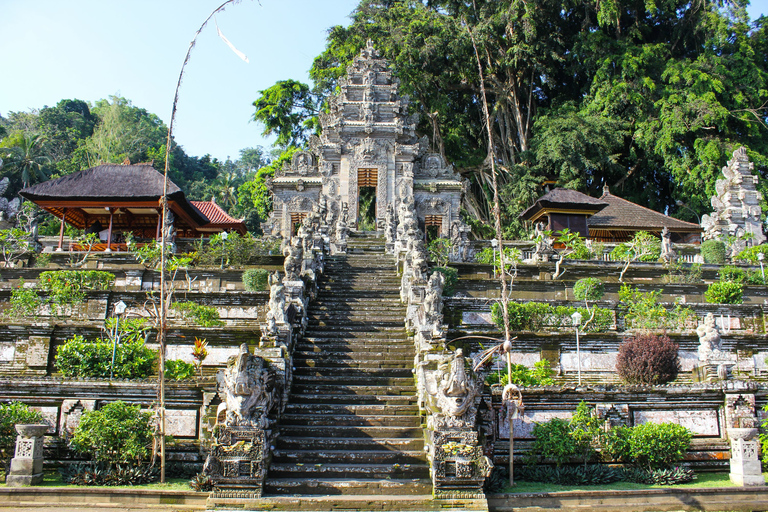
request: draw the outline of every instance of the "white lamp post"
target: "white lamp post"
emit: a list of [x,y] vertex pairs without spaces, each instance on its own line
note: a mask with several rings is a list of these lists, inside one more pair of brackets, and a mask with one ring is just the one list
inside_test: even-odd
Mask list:
[[224,230],[221,234],[222,244],[222,254],[221,265],[221,269],[223,269],[224,263],[224,258],[226,250],[226,241],[228,237],[228,233]]
[[578,380],[578,384],[581,385],[581,364],[580,351],[579,328],[581,323],[582,317],[581,313],[577,311],[571,314],[572,324],[575,328],[576,332],[576,342],[577,362]]
[[764,266],[763,262],[765,257],[764,253],[758,251],[757,258],[760,264],[762,276],[763,284],[765,284],[765,277]]
[[110,379],[112,381],[115,361],[116,346],[119,341],[120,336],[119,325],[119,320],[120,316],[124,313],[127,307],[124,301],[121,300],[115,304],[113,312],[116,316],[116,321],[115,334],[113,337],[113,348],[111,365],[110,372]]

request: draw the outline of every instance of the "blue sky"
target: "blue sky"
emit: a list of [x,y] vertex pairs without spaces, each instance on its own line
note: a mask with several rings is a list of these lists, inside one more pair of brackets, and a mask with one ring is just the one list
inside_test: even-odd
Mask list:
[[[55,105],[61,99],[76,98],[91,102],[117,94],[169,121],[174,90],[183,59],[194,33],[211,11],[224,1],[217,0],[0,0],[0,48],[3,76],[0,80],[0,115]],[[217,37],[215,25],[210,24],[199,37],[182,84],[174,136],[190,155],[201,156],[207,152],[220,159],[237,158],[241,148],[258,145],[268,146],[272,141],[262,138],[260,125],[248,121],[254,111],[252,104],[262,90],[282,79],[290,78],[307,81],[313,58],[323,50],[328,29],[335,25],[347,25],[358,0],[259,0],[243,0],[217,16],[218,26],[229,40],[250,59],[250,64],[244,63]],[[768,0],[755,0],[749,9],[752,20],[768,12]]]

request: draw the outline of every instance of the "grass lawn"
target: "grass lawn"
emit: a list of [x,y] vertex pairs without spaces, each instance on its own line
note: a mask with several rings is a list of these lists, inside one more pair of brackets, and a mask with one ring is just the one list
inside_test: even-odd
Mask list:
[[[507,486],[501,493],[536,493],[570,491],[591,491],[614,490],[624,490],[697,488],[730,487],[737,487],[729,480],[729,474],[724,472],[712,473],[697,473],[695,481],[688,483],[668,486],[658,485],[650,485],[627,482],[618,482],[610,484],[589,486],[588,485],[574,486],[528,482],[519,482],[513,487]],[[763,473],[764,477],[768,475],[768,473]]]
[[[189,484],[190,479],[172,478],[168,478],[164,484],[159,483],[155,483],[131,486],[132,485],[114,486],[107,486],[101,487],[108,489],[124,489],[128,488],[133,489],[160,490],[180,490],[191,491]],[[44,480],[40,487],[53,487],[90,488],[95,488],[100,486],[80,486],[63,483],[61,476],[58,471],[44,471]],[[6,487],[5,480],[5,473],[0,470],[0,487]]]

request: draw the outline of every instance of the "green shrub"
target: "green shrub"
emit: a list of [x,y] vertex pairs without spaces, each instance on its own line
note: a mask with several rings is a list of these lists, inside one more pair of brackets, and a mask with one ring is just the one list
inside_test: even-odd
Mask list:
[[701,243],[700,254],[705,263],[721,265],[725,263],[726,253],[726,248],[725,243],[719,240],[707,240]]
[[[82,377],[109,378],[112,361],[113,343],[109,341],[89,341],[79,334],[58,347],[56,351],[55,366],[65,377]],[[115,378],[130,379],[137,379],[146,378],[152,373],[157,356],[156,352],[146,347],[143,339],[128,340],[115,345],[115,358],[113,374]]]
[[655,262],[659,260],[661,253],[661,243],[659,239],[647,232],[638,230],[630,241],[617,245],[610,253],[611,258],[615,261],[630,261]]
[[47,292],[51,304],[57,306],[74,305],[83,302],[86,290],[109,290],[115,282],[115,275],[109,272],[93,270],[58,270],[56,271],[47,271],[40,273],[38,281],[40,290]]
[[[545,360],[540,360],[535,363],[533,369],[521,364],[512,364],[512,383],[517,385],[526,386],[549,385],[554,384],[552,377],[555,372],[551,368],[549,361]],[[509,383],[508,369],[506,364],[502,364],[500,368],[496,371],[491,372],[485,381],[489,386],[498,383],[505,385]]]
[[616,369],[620,377],[629,384],[662,384],[674,380],[677,376],[680,369],[680,364],[678,356],[678,345],[670,340],[667,335],[657,336],[646,332],[638,334],[626,340],[619,348],[619,353],[617,358]]
[[429,254],[429,258],[439,267],[444,267],[448,264],[451,252],[453,249],[453,244],[451,240],[447,238],[435,238],[429,242],[427,249]]
[[688,429],[678,424],[668,423],[657,424],[651,423],[645,423],[633,427],[629,436],[629,454],[631,461],[650,470],[670,467],[674,463],[682,461],[690,445],[692,434]]
[[153,427],[152,414],[148,412],[142,412],[139,405],[129,405],[122,401],[117,401],[105,405],[99,410],[85,412],[74,432],[71,442],[71,447],[78,452],[91,455],[95,461],[113,463],[140,463],[150,457],[153,438]]
[[708,303],[721,304],[741,304],[743,301],[743,290],[742,285],[734,282],[725,282],[721,281],[710,284],[705,293],[705,298]]
[[202,305],[191,302],[177,302],[172,304],[172,309],[178,311],[185,320],[192,321],[198,325],[204,327],[212,327],[224,325],[224,322],[220,320],[218,311],[215,307]]
[[723,282],[731,282],[741,284],[745,282],[746,278],[746,274],[744,270],[739,267],[733,266],[727,265],[729,266],[723,266],[718,269],[719,280]]
[[32,317],[36,316],[38,309],[43,303],[34,288],[25,288],[23,279],[20,279],[19,286],[12,290],[10,301],[11,307],[7,310],[6,314],[13,318]]
[[765,261],[768,261],[768,244],[764,244],[760,245],[746,248],[739,253],[734,257],[734,260],[747,262],[751,264],[755,265],[759,264],[758,255],[760,253],[764,254]]
[[242,273],[242,280],[245,290],[250,292],[267,290],[268,285],[269,273],[266,269],[258,268],[260,269],[249,269]]
[[578,406],[574,416],[569,420],[554,418],[544,423],[536,424],[533,429],[533,434],[535,438],[531,451],[536,456],[553,461],[558,466],[579,457],[585,465],[595,454],[594,445],[602,427],[603,421],[592,415],[592,411],[583,400]]
[[678,261],[667,265],[668,273],[662,277],[665,283],[676,284],[697,284],[701,282],[702,278],[702,269],[700,263],[687,264],[682,259],[678,259]]
[[280,253],[280,239],[274,238],[257,238],[248,233],[244,236],[235,232],[229,233],[225,241],[220,234],[211,236],[207,242],[202,239],[195,244],[194,265],[219,266],[223,260],[225,265],[231,267],[241,267],[248,264],[256,257]]
[[36,424],[47,423],[40,412],[30,409],[25,403],[15,401],[5,404],[0,404],[0,452],[1,460],[7,460],[12,456],[15,443],[18,434],[15,429],[15,424]]
[[445,278],[443,291],[443,295],[448,296],[452,295],[455,291],[455,287],[458,282],[458,269],[451,267],[433,267],[431,272],[438,272],[442,274]]
[[141,485],[158,481],[160,474],[160,467],[156,465],[97,463],[91,462],[87,463],[76,463],[61,467],[59,471],[63,482],[70,485],[91,486],[110,486]]
[[596,301],[601,299],[604,294],[604,284],[599,278],[584,278],[577,281],[574,285],[573,290],[575,299],[577,300]]
[[179,381],[194,378],[196,369],[195,365],[179,359],[174,360],[165,360],[165,377],[169,379]]
[[678,304],[670,309],[665,308],[659,301],[662,291],[656,290],[649,292],[641,292],[636,288],[624,283],[619,290],[619,299],[626,308],[624,319],[627,328],[651,330],[660,329],[673,329],[682,330],[690,323],[697,319],[696,313],[691,309]]
[[[475,254],[475,259],[478,263],[491,265],[500,266],[500,251],[495,250],[491,247],[486,247]],[[519,249],[511,247],[504,247],[505,266],[507,271],[511,271],[522,259],[522,254]]]
[[[586,332],[602,332],[608,330],[614,323],[612,310],[604,308],[578,308],[567,306],[553,306],[547,303],[531,302],[522,303],[508,302],[510,329],[514,331],[540,331],[546,329],[558,329],[572,326],[571,315],[577,311],[582,314],[582,318],[589,319],[594,310],[594,317],[592,321],[586,328]],[[503,318],[500,304],[495,303],[491,306],[492,320],[503,330]]]

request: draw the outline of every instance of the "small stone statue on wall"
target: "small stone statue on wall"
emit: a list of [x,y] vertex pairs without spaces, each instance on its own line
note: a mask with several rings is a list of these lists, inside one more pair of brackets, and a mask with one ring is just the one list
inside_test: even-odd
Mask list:
[[712,313],[708,313],[704,319],[703,324],[697,327],[697,334],[699,338],[698,356],[700,361],[705,362],[715,359],[722,359],[723,355],[720,349],[720,344],[721,340],[720,333]]
[[288,281],[294,281],[299,279],[302,267],[303,253],[303,241],[298,237],[294,237],[284,249],[284,254],[285,258],[284,262],[285,278]]
[[676,257],[676,253],[673,247],[671,240],[671,234],[668,228],[664,227],[661,233],[661,257],[663,261],[669,263],[675,261]]

